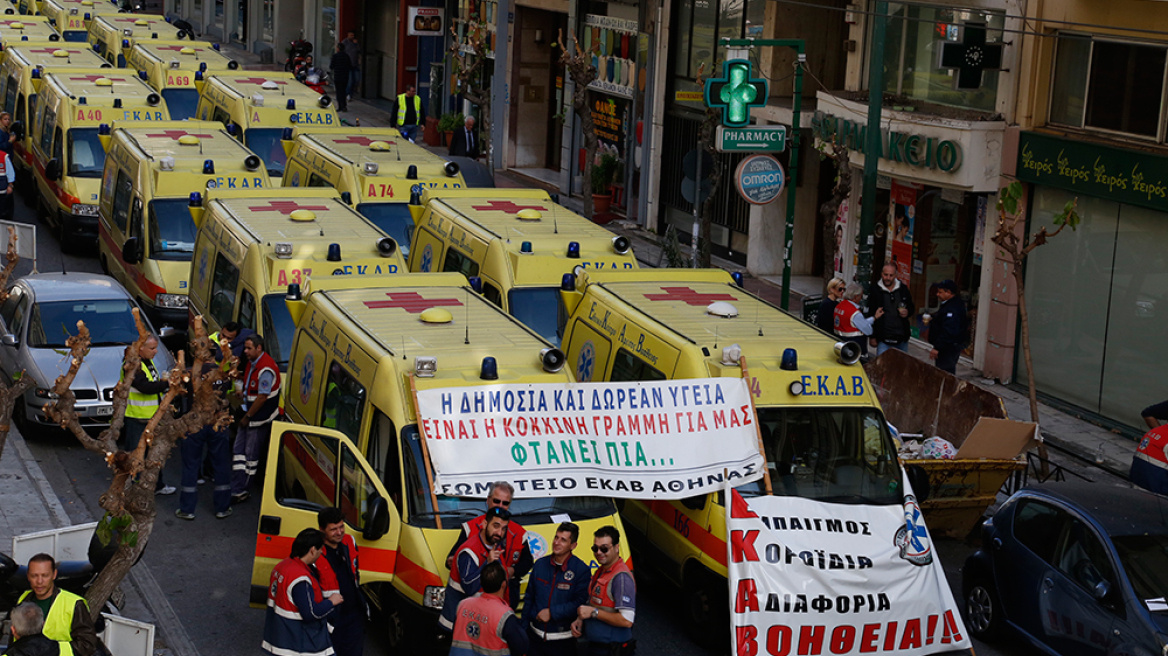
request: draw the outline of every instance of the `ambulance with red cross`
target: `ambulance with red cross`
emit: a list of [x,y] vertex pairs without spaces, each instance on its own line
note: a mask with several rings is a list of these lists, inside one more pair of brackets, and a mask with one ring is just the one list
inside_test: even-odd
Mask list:
[[[742,289],[741,278],[719,269],[643,269],[639,271],[584,271],[565,280],[563,299],[569,315],[564,326],[564,351],[578,381],[614,382],[719,377],[746,378],[756,409],[755,419],[767,462],[768,480],[734,487],[745,496],[772,494],[804,497],[829,502],[903,506],[902,473],[896,450],[873,388],[858,361],[859,352]],[[698,640],[720,638],[728,624],[725,502],[721,493],[671,500],[628,500],[621,512],[639,562],[650,562],[684,592],[684,622]],[[919,468],[908,468],[914,490],[927,490],[927,475]]]
[[402,138],[397,129],[340,127],[330,128],[303,126],[285,130],[285,150],[289,153],[284,175],[284,187],[332,187],[384,232],[397,239],[407,257],[415,225],[409,206],[411,192],[415,187],[433,189],[461,189],[467,186],[458,164],[447,161],[426,149]]
[[96,52],[117,68],[126,68],[126,54],[134,43],[141,41],[156,40],[174,41],[184,39],[186,32],[175,27],[161,16],[137,14],[116,14],[114,15],[96,15],[89,24],[88,40]]
[[0,21],[0,49],[24,43],[38,43],[61,42],[61,36],[58,32],[50,23],[47,17],[41,16],[19,16],[5,15]]
[[[276,361],[282,371],[287,370],[296,326],[283,300],[289,284],[305,285],[311,278],[353,277],[365,285],[375,285],[378,277],[405,272],[405,263],[396,242],[339,199],[333,189],[229,188],[222,186],[208,190],[205,197],[191,199],[190,212],[198,229],[189,266],[189,316],[202,315],[210,333],[233,320],[265,337],[266,350]],[[286,397],[289,385],[282,385]]]
[[[471,388],[489,393],[493,384],[572,383],[558,350],[473,290],[461,274],[410,274],[372,279],[315,277],[304,287],[289,290],[289,311],[297,326],[286,383],[285,408],[290,423],[274,423],[268,456],[251,589],[253,604],[264,604],[271,568],[285,557],[297,532],[316,525],[316,511],[331,505],[344,511],[346,527],[360,549],[362,587],[385,620],[378,623],[390,653],[409,654],[429,653],[433,647],[448,577],[445,561],[462,525],[485,512],[486,485],[467,486],[464,496],[435,495],[424,442],[433,422],[419,422],[415,393],[447,388]],[[511,518],[527,530],[527,543],[535,559],[548,554],[559,521],[577,522],[582,537],[575,554],[597,568],[587,537],[604,524],[622,527],[612,499],[593,497],[530,498],[518,485]],[[622,542],[621,555],[628,558],[628,548]]]
[[76,43],[88,43],[88,29],[94,17],[98,15],[110,15],[120,13],[120,8],[117,3],[111,0],[43,0],[40,4],[40,14],[53,25],[65,42]]
[[136,71],[139,76],[166,99],[173,120],[194,119],[199,100],[199,92],[208,75],[239,70],[239,63],[220,52],[219,47],[208,42],[144,40],[135,42],[126,55],[127,67]]
[[558,292],[564,276],[578,267],[588,270],[626,270],[639,268],[628,239],[613,233],[554,202],[546,191],[529,189],[486,189],[452,190],[426,189],[411,207],[416,225],[409,258],[411,272],[457,272],[467,276],[484,297],[536,331],[553,345],[559,346],[562,334],[559,330],[564,312]]

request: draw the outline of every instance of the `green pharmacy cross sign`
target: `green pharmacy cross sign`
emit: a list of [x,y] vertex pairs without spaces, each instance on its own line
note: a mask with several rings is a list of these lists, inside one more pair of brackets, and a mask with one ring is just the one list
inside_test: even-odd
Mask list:
[[752,63],[747,59],[734,59],[723,62],[723,75],[719,78],[707,79],[705,86],[705,102],[708,107],[721,109],[721,124],[728,127],[744,127],[750,123],[750,107],[760,107],[766,104],[768,96],[768,85],[765,79],[752,77]]

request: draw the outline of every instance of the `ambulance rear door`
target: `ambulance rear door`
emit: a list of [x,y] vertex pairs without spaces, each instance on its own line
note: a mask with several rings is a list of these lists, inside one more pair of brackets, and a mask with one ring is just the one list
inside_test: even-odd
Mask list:
[[339,432],[325,428],[277,421],[273,423],[262,498],[251,589],[252,606],[265,605],[272,567],[289,555],[295,536],[305,528],[317,528],[317,512],[325,507],[336,506],[344,512],[347,532],[357,541],[362,585],[392,581],[400,532],[400,516],[374,471],[350,440]]

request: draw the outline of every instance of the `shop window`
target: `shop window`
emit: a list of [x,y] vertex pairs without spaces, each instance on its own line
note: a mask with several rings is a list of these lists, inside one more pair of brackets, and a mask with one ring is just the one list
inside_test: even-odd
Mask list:
[[1135,43],[1099,40],[1062,34],[1058,41],[1053,77],[1049,121],[1056,124],[1126,133],[1159,140],[1164,138],[1160,128],[1164,111],[1163,94],[1167,50],[1163,47]]
[[718,46],[718,39],[726,38],[761,37],[765,16],[766,1],[762,0],[683,0],[676,6],[674,75],[678,77],[693,80],[697,77],[698,68],[704,63],[707,77],[711,72],[713,64],[722,58],[723,49]]
[[970,17],[968,10],[903,4],[889,13],[884,59],[884,92],[917,100],[989,112],[995,111],[999,73],[991,70],[983,71],[981,86],[975,90],[959,90],[955,88],[956,70],[937,67],[941,45],[946,42],[957,42],[961,36],[963,23],[976,21],[986,24],[986,43],[1001,43],[1004,24],[1004,12],[980,12]]

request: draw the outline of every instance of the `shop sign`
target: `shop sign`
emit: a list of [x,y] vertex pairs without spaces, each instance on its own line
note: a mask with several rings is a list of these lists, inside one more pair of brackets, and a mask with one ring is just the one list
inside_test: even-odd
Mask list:
[[782,193],[785,182],[785,174],[781,164],[772,157],[765,155],[756,155],[745,158],[737,168],[734,179],[739,192],[747,202],[760,205],[769,203],[776,199]]
[[[903,163],[916,168],[941,170],[947,174],[960,170],[962,162],[962,147],[957,141],[887,129],[881,129],[881,158],[896,163]],[[865,124],[817,111],[812,120],[812,131],[815,138],[824,141],[842,140],[849,150],[864,153],[867,140],[867,128]]]
[[787,126],[775,125],[773,126],[757,126],[745,128],[730,128],[719,126],[716,132],[716,147],[719,152],[781,152],[785,150]]
[[632,98],[634,93],[634,84],[638,71],[635,59],[639,29],[637,21],[597,15],[587,14],[585,18],[584,42],[583,47],[585,51],[593,52],[593,62],[597,69],[597,78],[588,87],[606,94]]
[[604,154],[609,154],[623,161],[627,134],[627,115],[630,105],[630,101],[619,98],[609,98],[597,97],[592,103],[591,114],[598,143],[597,154],[598,158]]
[[444,36],[444,17],[445,9],[430,7],[408,7],[408,36]]
[[1019,180],[1149,208],[1160,211],[1168,211],[1168,157],[1065,139],[1036,132],[1021,132],[1016,176]]

